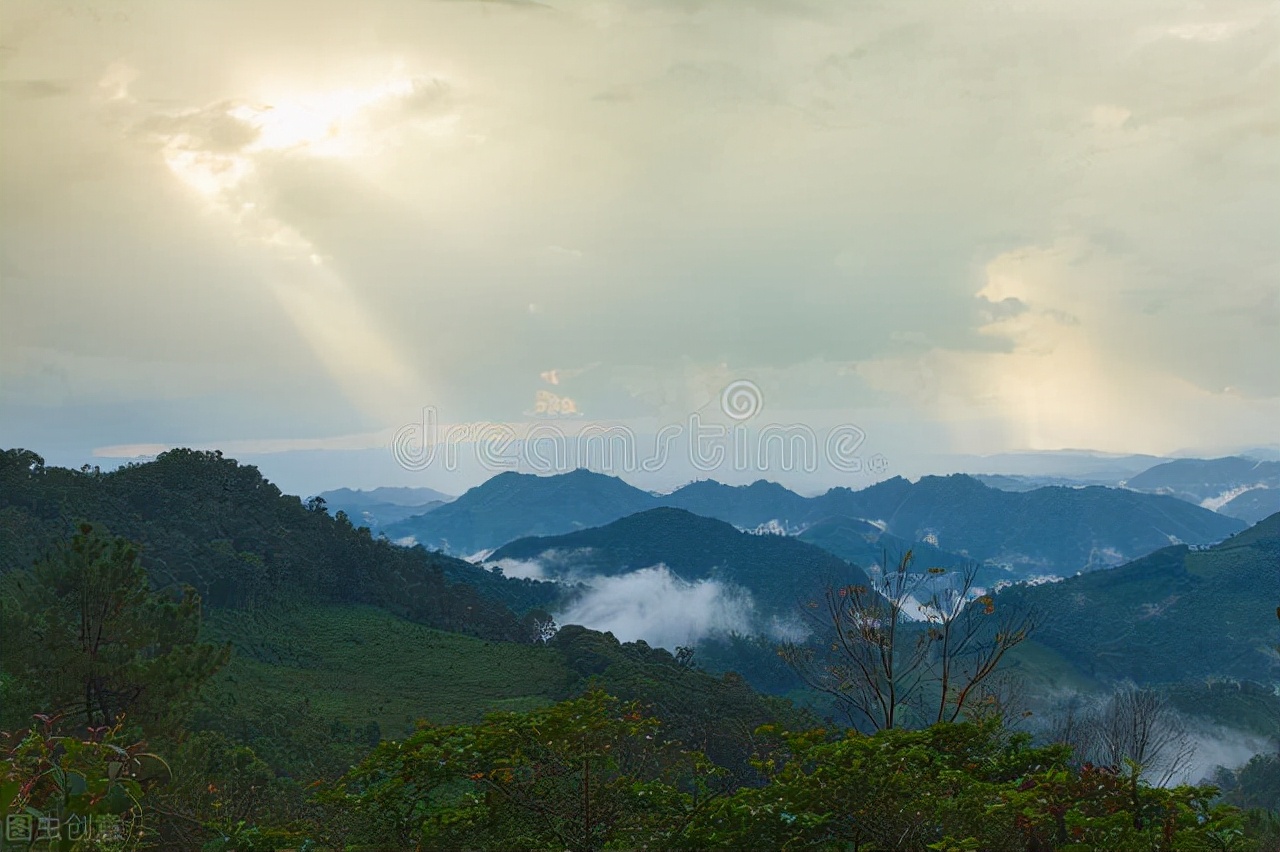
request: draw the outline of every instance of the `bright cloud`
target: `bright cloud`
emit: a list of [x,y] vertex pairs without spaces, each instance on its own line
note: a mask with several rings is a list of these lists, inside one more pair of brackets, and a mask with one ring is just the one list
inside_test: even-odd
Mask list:
[[643,639],[653,645],[672,649],[682,645],[693,645],[705,637],[731,632],[752,633],[754,608],[749,594],[712,580],[687,582],[674,575],[663,564],[612,577],[600,576],[586,580],[587,590],[556,617],[560,624],[579,624],[592,629],[612,632],[621,642]]

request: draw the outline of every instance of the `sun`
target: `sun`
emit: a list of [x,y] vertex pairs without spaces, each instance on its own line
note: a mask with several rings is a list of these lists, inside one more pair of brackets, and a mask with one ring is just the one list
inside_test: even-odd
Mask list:
[[[236,191],[255,171],[258,158],[273,153],[328,159],[354,160],[377,153],[380,137],[377,118],[379,110],[395,108],[419,92],[422,82],[409,77],[390,79],[375,85],[360,87],[351,86],[322,91],[300,92],[279,92],[253,99],[243,99],[221,109],[224,115],[251,130],[251,140],[235,150],[220,150],[207,145],[207,141],[188,133],[174,133],[163,140],[163,155],[166,165],[179,180],[200,195],[225,207],[232,202]],[[432,127],[438,134],[441,129],[437,120]]]
[[370,139],[369,114],[380,106],[403,100],[415,93],[415,80],[406,78],[388,81],[379,85],[364,88],[348,87],[322,92],[271,98],[258,105],[240,104],[227,111],[230,116],[257,130],[256,139],[245,150],[249,152],[274,151],[298,151],[321,157],[355,156],[367,150]]

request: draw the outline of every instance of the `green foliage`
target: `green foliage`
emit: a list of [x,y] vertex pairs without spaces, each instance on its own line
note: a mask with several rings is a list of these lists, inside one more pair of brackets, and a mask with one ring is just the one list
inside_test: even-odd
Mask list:
[[40,715],[39,726],[12,733],[0,733],[0,806],[11,840],[15,839],[10,819],[27,823],[30,839],[52,841],[42,847],[60,850],[107,849],[120,850],[138,848],[146,831],[142,798],[146,785],[169,777],[169,768],[162,758],[146,751],[142,742],[130,743],[122,737],[122,725],[94,728],[87,737],[58,734],[60,718]]
[[277,776],[274,770],[249,747],[232,742],[219,733],[204,730],[189,737],[172,754],[173,781],[149,791],[143,802],[144,809],[155,816],[154,844],[164,848],[219,850],[246,852],[296,846],[297,833],[287,828],[306,812],[299,806],[306,793],[292,779]]
[[1214,804],[1214,788],[1151,788],[1135,772],[1111,773],[1089,766],[1072,770],[1063,747],[1034,748],[1024,736],[1010,736],[991,722],[982,724],[940,724],[923,731],[884,730],[871,737],[855,734],[833,741],[817,733],[785,736],[789,759],[765,763],[774,774],[768,787],[742,789],[713,807],[690,831],[699,846],[737,848],[756,843],[759,848],[891,850],[1067,850],[1244,849],[1241,815],[1230,807]]
[[405,848],[502,848],[591,850],[668,845],[719,792],[723,773],[699,755],[663,738],[659,721],[644,716],[637,704],[624,704],[598,691],[530,714],[497,713],[475,726],[425,727],[403,743],[385,743],[320,799],[347,816],[356,842]]
[[12,696],[22,695],[27,701],[26,714],[38,708],[52,708],[83,726],[114,726],[122,717],[154,734],[181,722],[203,683],[227,662],[230,648],[199,642],[200,599],[188,588],[179,600],[151,591],[134,544],[83,523],[74,536],[29,571],[6,575],[0,606],[0,627],[6,639],[0,652],[0,663],[13,684]]
[[839,736],[818,728],[793,734],[768,725],[755,732],[761,784],[739,785],[701,754],[665,737],[666,727],[638,707],[596,692],[527,714],[496,713],[477,726],[426,726],[403,742],[387,742],[317,799],[326,810],[324,842],[348,848],[692,849],[887,850],[1085,851],[1253,849],[1242,813],[1217,801],[1212,787],[1156,788],[1143,782],[1135,766],[1116,773],[1088,765],[1073,769],[1065,746],[1034,747],[1027,735],[1011,734],[995,720]]
[[1280,817],[1280,752],[1255,755],[1248,763],[1233,772],[1228,772],[1229,789],[1226,790],[1225,799],[1232,804],[1245,809],[1256,809],[1271,812]]

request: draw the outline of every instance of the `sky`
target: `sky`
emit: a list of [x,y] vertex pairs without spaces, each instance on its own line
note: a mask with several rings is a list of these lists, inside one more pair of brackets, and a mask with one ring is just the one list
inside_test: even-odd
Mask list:
[[[761,475],[810,489],[926,470],[959,456],[1079,448],[1119,454],[1219,454],[1278,442],[1280,413],[1280,7],[1266,2],[632,2],[6,2],[0,17],[0,447],[25,446],[58,463],[112,465],[177,446],[215,447],[255,463],[288,490],[418,483],[456,492],[505,465],[531,470],[529,428],[570,436],[592,428],[635,437],[635,463],[613,462],[624,478],[666,486],[704,475],[747,482]],[[685,451],[658,453],[666,428],[687,442],[702,427],[721,430],[725,461],[714,470]],[[820,463],[782,456],[768,429],[811,441]],[[454,426],[460,465],[421,449]],[[502,437],[527,440],[495,459],[482,449]]]

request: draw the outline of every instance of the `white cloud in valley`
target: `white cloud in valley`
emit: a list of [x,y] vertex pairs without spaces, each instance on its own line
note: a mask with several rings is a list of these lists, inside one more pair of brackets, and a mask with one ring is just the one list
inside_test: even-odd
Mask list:
[[679,646],[692,646],[701,640],[734,632],[750,635],[756,632],[753,601],[747,591],[712,580],[684,581],[662,564],[612,576],[578,578],[587,588],[562,611],[555,614],[561,624],[579,624],[592,629],[611,632],[622,642],[645,639],[649,644],[673,650]]

